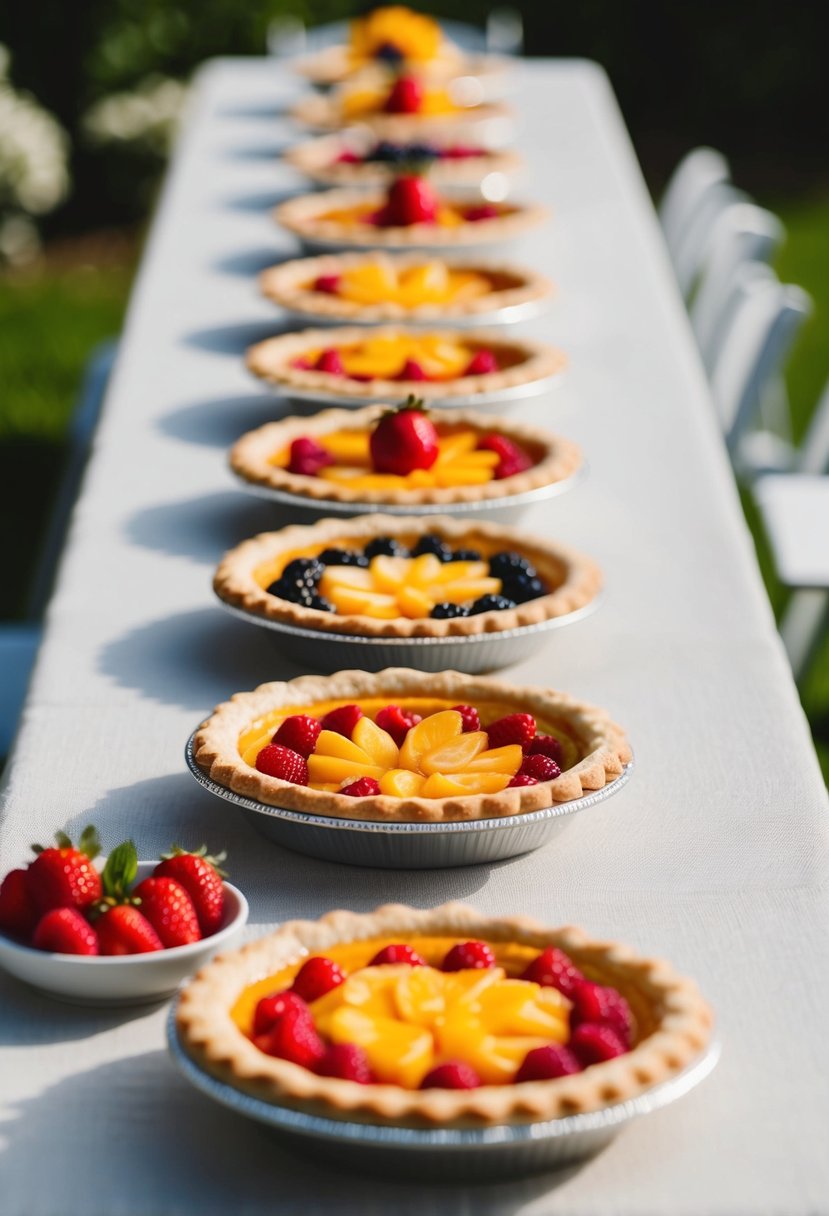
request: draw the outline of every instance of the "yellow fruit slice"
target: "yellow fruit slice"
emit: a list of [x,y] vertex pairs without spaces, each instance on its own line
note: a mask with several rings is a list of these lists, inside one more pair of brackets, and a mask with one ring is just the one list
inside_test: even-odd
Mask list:
[[340,783],[364,776],[373,777],[379,781],[384,771],[382,767],[336,757],[313,754],[308,758],[309,780],[312,784],[323,783]]
[[439,971],[429,967],[416,967],[408,969],[407,973],[398,980],[394,989],[394,1001],[398,1017],[411,1024],[430,1027],[444,1012],[446,1007],[447,981],[448,977]]
[[415,797],[420,795],[426,780],[423,776],[405,769],[396,768],[388,771],[379,780],[381,793],[390,796],[403,798],[408,797]]
[[368,262],[343,272],[338,293],[345,298],[355,302],[368,304],[393,300],[397,298],[398,288],[397,277],[390,266],[379,262]]
[[489,577],[475,579],[462,579],[444,584],[438,583],[432,585],[427,588],[427,593],[436,602],[442,602],[463,603],[474,600],[486,595],[496,595],[500,593],[502,584],[500,579]]
[[440,1055],[448,1059],[463,1059],[475,1069],[484,1084],[502,1084],[513,1080],[518,1066],[511,1054],[498,1052],[499,1045],[495,1036],[488,1033],[465,1011],[454,1017],[447,1016],[442,1025],[437,1028],[437,1041]]
[[396,597],[375,592],[339,587],[330,587],[324,595],[336,608],[339,613],[348,615],[352,614],[369,616],[381,619],[393,619],[400,616]]
[[350,740],[338,732],[329,730],[322,730],[319,734],[315,748],[315,755],[335,757],[366,765],[374,763],[366,750],[357,743]]
[[487,747],[488,735],[483,731],[465,733],[440,746],[422,757],[420,763],[421,770],[427,774],[440,773],[449,774],[466,770],[473,759]]
[[442,564],[433,581],[433,585],[437,585],[465,580],[481,579],[487,576],[488,568],[488,563],[481,561],[456,561]]
[[496,793],[506,788],[513,774],[506,774],[486,772],[454,772],[448,780],[456,787],[450,793],[460,796],[476,793],[481,794]]
[[473,431],[459,431],[440,437],[439,442],[439,452],[437,464],[439,465],[447,463],[456,459],[467,453],[472,453],[476,448],[478,437],[477,433]]
[[419,764],[421,757],[433,751],[462,733],[463,721],[460,714],[454,710],[446,710],[430,715],[408,731],[400,753],[400,766],[419,772]]
[[435,481],[440,488],[448,488],[456,486],[475,485],[483,485],[494,479],[491,470],[483,468],[456,465],[436,467],[434,471]]
[[484,992],[504,979],[505,973],[502,967],[494,967],[483,970],[467,970],[449,974],[450,992],[447,998],[448,1002],[452,1004],[459,1003],[466,1007],[478,1006],[481,996]]
[[404,586],[397,592],[397,599],[399,607],[403,615],[411,619],[423,619],[429,617],[436,601],[428,594],[418,588]]
[[397,298],[404,306],[415,307],[420,304],[445,300],[449,294],[450,282],[450,274],[445,264],[440,262],[432,262],[413,267],[405,271],[400,279]]
[[540,1035],[561,1042],[565,1041],[569,1033],[568,1011],[564,1006],[544,1007],[536,1000],[541,987],[529,982],[516,979],[506,979],[481,994],[479,1000],[480,1017],[487,1030],[496,1035]]
[[487,450],[474,450],[456,457],[454,462],[456,465],[470,468],[475,467],[493,468],[499,463],[501,458],[498,453]]
[[486,772],[509,773],[512,777],[517,772],[523,760],[523,752],[519,743],[488,750],[481,753],[468,765],[468,772]]
[[333,466],[328,466],[320,471],[319,475],[322,479],[345,484],[356,490],[384,491],[396,489],[405,484],[407,479],[391,474],[364,473],[362,469]]
[[432,583],[440,576],[441,564],[436,555],[428,553],[412,559],[406,578],[407,585],[415,587],[424,587]]
[[361,1010],[343,1005],[330,1018],[327,1034],[334,1042],[358,1044],[364,1048],[371,1066],[379,1081],[416,1089],[424,1076],[431,1068],[434,1056],[432,1035],[428,1030],[388,1018],[372,1018]]
[[340,464],[361,465],[369,465],[369,432],[354,429],[328,432],[319,439],[322,445]]
[[405,557],[397,557],[385,555],[379,555],[371,560],[369,570],[377,590],[389,593],[396,593],[408,575],[412,559]]
[[333,565],[326,567],[320,580],[320,594],[327,598],[330,592],[338,588],[356,589],[362,591],[375,591],[375,582],[370,569],[353,566],[337,566]]
[[352,733],[353,742],[364,751],[370,762],[386,769],[394,769],[398,765],[399,749],[390,735],[367,716],[363,716],[357,723]]

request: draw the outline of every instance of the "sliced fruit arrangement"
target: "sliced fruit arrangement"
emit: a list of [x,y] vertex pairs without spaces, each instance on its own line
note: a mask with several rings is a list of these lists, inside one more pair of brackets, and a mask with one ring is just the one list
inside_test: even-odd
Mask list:
[[317,392],[362,400],[411,393],[428,402],[480,396],[492,401],[501,392],[508,399],[512,390],[523,388],[530,394],[543,391],[566,367],[565,355],[551,346],[523,339],[507,339],[477,331],[462,334],[451,330],[412,331],[390,326],[367,331],[357,326],[286,333],[253,346],[247,351],[246,364],[254,375],[287,391]]
[[620,775],[631,754],[622,731],[603,712],[550,690],[518,687],[489,678],[463,676],[456,672],[425,674],[403,669],[388,669],[377,674],[353,671],[267,684],[220,706],[194,737],[195,762],[218,784],[272,805],[350,818],[399,819],[470,819],[509,815],[576,798],[587,789],[600,789]]
[[279,205],[274,212],[275,221],[306,244],[334,248],[447,248],[491,245],[517,238],[546,221],[547,211],[539,205],[464,198],[439,194],[424,174],[407,172],[397,176],[385,191],[336,189],[301,195]]
[[176,1013],[180,1042],[203,1068],[238,1088],[277,1103],[325,1110],[329,1116],[395,1124],[504,1123],[552,1119],[622,1103],[681,1072],[704,1053],[711,1037],[712,1014],[692,982],[676,974],[667,963],[638,956],[620,944],[593,940],[577,927],[552,929],[526,918],[487,918],[458,903],[422,912],[395,904],[362,916],[338,910],[316,922],[294,921],[244,950],[215,960],[184,990]]
[[385,637],[460,636],[520,627],[576,611],[596,597],[602,579],[594,562],[562,546],[527,538],[515,529],[458,522],[448,518],[412,519],[365,515],[348,524],[327,519],[311,527],[292,527],[252,538],[225,555],[214,577],[214,590],[224,602],[260,617],[333,632]]
[[477,262],[462,264],[416,254],[337,254],[288,262],[267,270],[259,277],[262,294],[284,308],[323,319],[377,323],[397,320],[447,322],[508,310],[550,296],[551,283],[529,270]]
[[56,846],[44,848],[35,845],[36,859],[26,867],[10,870],[0,885],[0,930],[22,943],[46,951],[87,956],[141,954],[189,944],[215,934],[221,926],[224,911],[223,856],[208,857],[205,846],[192,853],[175,844],[149,875],[136,885],[138,858],[133,841],[123,842],[111,852],[101,872],[93,863],[101,851],[97,831],[91,826],[85,829],[76,847],[63,831],[56,834]]
[[[229,454],[233,472],[252,485],[295,494],[310,501],[335,500],[345,503],[402,504],[416,510],[418,506],[501,499],[530,490],[550,487],[573,476],[583,464],[580,450],[569,441],[536,428],[472,413],[442,409],[435,415],[416,407],[416,398],[402,414],[378,405],[356,410],[332,409],[307,418],[292,417],[266,425],[243,436]],[[375,434],[390,440],[381,452]],[[411,438],[419,432],[422,442],[414,446]],[[380,468],[374,463],[379,452]]]
[[479,187],[487,176],[497,173],[500,186],[519,168],[521,162],[517,153],[503,149],[494,150],[473,142],[432,137],[427,141],[394,141],[376,138],[357,127],[337,134],[320,136],[293,146],[285,155],[285,159],[296,169],[316,183],[327,186],[383,186],[396,177],[402,165],[430,163],[430,179],[438,186]]

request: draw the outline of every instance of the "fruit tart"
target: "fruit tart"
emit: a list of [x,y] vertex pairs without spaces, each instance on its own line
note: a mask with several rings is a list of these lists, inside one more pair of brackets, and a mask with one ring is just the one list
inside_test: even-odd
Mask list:
[[469,1127],[536,1123],[617,1106],[674,1077],[701,1059],[711,1041],[713,1015],[694,984],[661,960],[639,956],[626,946],[592,938],[576,926],[549,928],[527,917],[487,917],[466,905],[451,903],[428,911],[390,904],[363,915],[337,910],[316,921],[293,921],[242,949],[216,959],[183,990],[176,1012],[177,1036],[185,1052],[207,1073],[255,1099],[340,1120],[403,1127]]
[[521,319],[528,306],[539,305],[551,295],[551,283],[536,272],[513,266],[498,266],[480,262],[451,263],[440,257],[427,258],[420,254],[345,253],[286,262],[263,271],[259,280],[262,293],[285,310],[326,321],[372,324],[397,321],[422,324],[466,324],[482,317],[489,323],[502,319]]
[[403,172],[396,177],[385,191],[357,189],[333,189],[296,197],[279,205],[273,213],[276,221],[309,248],[330,249],[401,249],[424,248],[445,249],[484,247],[521,238],[547,219],[547,210],[537,205],[440,195],[422,172]]
[[223,602],[261,619],[331,633],[390,638],[409,637],[434,638],[498,632],[540,623],[578,611],[594,599],[602,583],[598,567],[588,558],[553,542],[527,538],[516,530],[488,524],[472,524],[443,517],[420,519],[369,515],[349,521],[324,520],[310,527],[292,526],[249,539],[227,553],[216,571],[213,588]]
[[427,140],[393,142],[353,127],[341,133],[320,136],[296,145],[285,154],[285,158],[293,167],[319,185],[347,187],[384,186],[396,177],[402,165],[429,163],[431,180],[440,187],[480,187],[485,178],[495,174],[502,183],[517,171],[521,163],[518,153],[504,149],[495,150],[469,139],[461,140],[432,136]]
[[386,400],[389,396],[413,394],[428,402],[475,401],[478,397],[490,403],[542,393],[563,371],[567,362],[563,352],[544,343],[516,338],[507,339],[485,331],[436,329],[408,330],[397,325],[374,328],[342,327],[285,333],[252,346],[246,353],[246,366],[256,376],[279,387],[285,394],[359,402]]
[[371,406],[356,410],[334,409],[323,411],[309,418],[290,417],[263,426],[242,436],[230,453],[231,468],[250,488],[292,497],[308,503],[335,503],[337,512],[348,513],[348,505],[405,508],[413,513],[464,504],[498,504],[529,492],[552,493],[570,483],[582,467],[582,454],[575,444],[535,427],[470,412],[444,409],[432,415],[412,396],[401,407]]
[[265,805],[343,819],[408,822],[442,822],[514,816],[580,798],[587,791],[600,790],[622,776],[632,756],[623,731],[602,711],[551,689],[519,687],[491,678],[466,676],[453,671],[425,674],[398,667],[379,672],[342,671],[330,677],[303,676],[288,682],[272,682],[221,704],[193,736],[194,763],[216,784]]

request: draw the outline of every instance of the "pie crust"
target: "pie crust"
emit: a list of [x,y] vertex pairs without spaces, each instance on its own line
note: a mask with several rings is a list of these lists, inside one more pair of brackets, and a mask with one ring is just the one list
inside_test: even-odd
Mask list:
[[[321,87],[327,87],[344,83],[374,83],[378,80],[388,80],[391,74],[377,63],[365,60],[356,65],[348,45],[335,45],[299,60],[294,69],[311,82]],[[496,55],[464,55],[460,49],[444,38],[437,55],[428,60],[406,61],[406,70],[429,82],[442,82],[460,75],[469,75],[481,78],[485,89],[491,77],[496,81],[506,74],[507,59]]]
[[[344,521],[327,519],[311,526],[292,526],[253,537],[226,553],[217,569],[212,586],[222,601],[259,617],[329,633],[379,637],[444,637],[496,632],[532,625],[579,610],[596,597],[601,585],[601,572],[592,560],[562,545],[539,539],[528,539],[522,532],[497,525],[453,520],[447,517],[405,518],[371,515]],[[517,551],[532,561],[551,593],[506,610],[447,619],[378,619],[360,615],[341,615],[308,608],[267,593],[254,576],[254,572],[285,553],[299,554],[313,546],[361,547],[377,536],[390,536],[412,545],[419,537],[434,533],[457,548],[465,547]]]
[[392,140],[403,140],[437,132],[469,132],[479,127],[481,136],[485,138],[487,127],[501,126],[509,120],[512,111],[503,102],[483,100],[482,104],[463,106],[441,113],[388,113],[382,110],[365,112],[358,116],[345,113],[342,94],[352,91],[353,86],[348,83],[325,94],[312,94],[303,98],[290,109],[290,117],[302,126],[321,131],[339,131],[346,127],[358,125],[367,127],[380,137]]
[[[267,805],[326,816],[371,821],[436,822],[508,817],[580,798],[585,792],[602,789],[620,776],[633,756],[624,733],[604,711],[551,689],[516,686],[494,678],[469,676],[457,672],[423,673],[403,668],[389,668],[376,674],[353,670],[329,676],[308,675],[286,682],[269,682],[219,705],[195,734],[193,752],[196,763],[216,784]],[[359,797],[313,789],[266,775],[243,761],[239,749],[239,736],[252,724],[276,710],[293,706],[306,707],[331,701],[357,702],[370,697],[388,698],[390,704],[406,698],[450,699],[450,703],[495,703],[506,712],[528,712],[566,734],[583,757],[551,781],[506,789],[498,793],[438,798],[377,796]]]
[[442,227],[436,224],[418,223],[398,227],[350,226],[340,221],[321,218],[328,213],[368,205],[377,210],[385,203],[385,193],[366,190],[333,189],[299,196],[279,205],[273,212],[276,222],[302,240],[322,242],[347,248],[374,249],[415,248],[420,247],[452,249],[464,245],[475,247],[515,239],[547,220],[549,214],[544,207],[534,204],[507,203],[514,211],[491,218],[471,221],[452,227]]
[[478,262],[451,262],[451,271],[470,271],[492,276],[492,290],[469,300],[425,303],[409,309],[396,302],[363,304],[329,293],[314,290],[310,285],[320,276],[338,274],[371,261],[386,263],[397,271],[428,261],[423,254],[345,253],[289,261],[267,269],[260,275],[259,283],[262,294],[285,309],[346,323],[357,321],[376,323],[407,321],[430,321],[444,324],[453,318],[472,317],[543,299],[551,294],[552,286],[547,279],[533,271],[513,266]]
[[[257,377],[283,388],[294,388],[363,401],[368,397],[380,400],[413,394],[424,401],[491,394],[546,379],[563,372],[567,357],[560,351],[543,343],[517,338],[508,339],[485,331],[469,330],[460,335],[454,330],[429,330],[428,334],[450,343],[460,340],[472,347],[487,348],[511,363],[497,372],[470,376],[466,375],[443,381],[387,380],[377,378],[367,381],[294,366],[294,361],[310,350],[334,348],[365,342],[370,334],[362,327],[338,327],[285,333],[251,346],[246,353],[246,366]],[[412,337],[411,332],[396,326],[385,326],[370,330],[371,338]]]
[[[593,939],[577,926],[549,928],[528,917],[488,917],[461,903],[450,903],[428,911],[390,904],[364,915],[336,910],[315,921],[291,921],[263,938],[211,962],[183,989],[175,1021],[181,1045],[200,1068],[236,1089],[266,1102],[344,1121],[412,1127],[469,1127],[498,1124],[526,1124],[591,1112],[631,1100],[682,1072],[704,1052],[711,1038],[713,1015],[692,980],[679,976],[665,960],[638,956],[626,945]],[[406,939],[406,935],[457,936],[526,945],[541,950],[552,945],[564,950],[591,980],[612,985],[626,997],[636,1017],[638,1040],[628,1053],[554,1080],[483,1086],[472,1090],[411,1090],[391,1084],[371,1085],[319,1076],[302,1067],[261,1052],[231,1018],[230,1011],[244,987],[309,955],[323,954],[338,943],[375,938]]]
[[484,434],[496,431],[511,439],[529,452],[536,462],[528,471],[505,478],[473,486],[415,488],[401,491],[355,490],[342,483],[293,473],[272,463],[272,457],[302,435],[322,439],[327,432],[343,429],[367,430],[372,427],[391,405],[374,405],[355,410],[336,408],[323,411],[307,418],[290,416],[244,434],[231,449],[230,464],[235,473],[250,484],[284,492],[307,499],[310,505],[318,501],[410,506],[414,511],[420,506],[436,504],[447,506],[508,498],[561,481],[574,475],[583,465],[582,453],[574,443],[536,427],[500,418],[496,420],[475,412],[441,409],[435,420],[438,426],[467,427]]
[[[362,152],[374,143],[374,139],[358,139],[354,130],[346,133],[321,136],[294,146],[285,153],[284,159],[298,171],[319,184],[332,187],[384,187],[396,176],[396,167],[380,162],[355,163],[337,162],[338,155],[347,150]],[[429,169],[429,180],[439,187],[466,186],[479,186],[484,177],[493,173],[513,175],[519,167],[522,161],[517,153],[506,150],[489,150],[481,148],[481,155],[454,159],[437,158],[431,163]],[[430,139],[429,143],[447,144],[456,142]]]

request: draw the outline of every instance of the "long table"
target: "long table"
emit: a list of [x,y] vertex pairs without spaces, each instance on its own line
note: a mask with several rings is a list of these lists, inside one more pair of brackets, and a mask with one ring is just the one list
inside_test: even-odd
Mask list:
[[717,1011],[723,1057],[712,1078],[678,1104],[631,1126],[603,1154],[573,1173],[481,1188],[432,1187],[381,1183],[293,1156],[261,1129],[206,1101],[181,1080],[164,1051],[166,1006],[107,1011],[60,1005],[0,975],[0,1208],[6,1216],[144,1216],[157,1213],[406,1214],[502,1213],[635,1216],[829,1213],[829,1084],[825,1055],[829,971],[825,789],[761,583],[704,380],[650,202],[608,82],[599,67],[581,60],[522,63],[515,71],[520,146],[528,161],[526,192],[552,206],[552,223],[527,244],[524,256],[559,284],[554,312],[527,330],[563,346],[572,366],[563,387],[522,412],[583,444],[591,474],[577,489],[528,515],[526,525],[593,554],[606,571],[607,599],[596,616],[565,630],[510,676],[517,681],[548,683],[605,706],[628,730],[638,762],[628,788],[577,819],[544,850],[500,865],[429,873],[357,870],[293,855],[263,840],[232,808],[199,789],[185,771],[181,752],[189,732],[220,699],[270,678],[295,675],[261,631],[227,617],[211,599],[210,571],[226,547],[272,524],[271,508],[237,490],[226,467],[226,449],[239,434],[285,410],[242,369],[244,348],[278,328],[279,318],[257,294],[255,273],[292,249],[269,219],[269,207],[302,185],[276,157],[293,137],[284,109],[298,88],[287,67],[273,61],[221,60],[201,71],[185,131],[152,228],[6,784],[0,841],[3,871],[25,859],[29,842],[94,821],[109,846],[131,834],[145,858],[176,840],[228,847],[231,875],[251,899],[251,935],[283,919],[393,900],[424,906],[460,897],[491,913],[524,912],[551,923],[574,922],[670,959],[697,980]]

